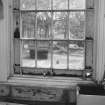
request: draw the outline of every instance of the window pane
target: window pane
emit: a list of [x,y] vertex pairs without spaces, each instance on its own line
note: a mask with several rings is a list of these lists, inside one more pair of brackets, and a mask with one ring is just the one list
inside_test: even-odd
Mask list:
[[53,44],[53,68],[56,69],[67,69],[67,42],[65,41],[54,41]]
[[37,9],[40,10],[47,10],[51,9],[51,0],[37,0]]
[[23,10],[35,10],[35,0],[20,0],[20,9]]
[[85,51],[84,42],[82,41],[70,41],[69,44],[69,69],[81,70],[84,69],[85,64],[84,60],[85,62]]
[[54,12],[53,17],[53,38],[56,39],[67,39],[68,31],[67,25],[68,23],[68,17],[67,12]]
[[38,41],[37,44],[37,67],[40,68],[50,68],[51,66],[51,50],[50,45],[51,47],[51,42],[49,41]]
[[[85,7],[85,0],[69,0],[69,8],[72,9],[85,9],[86,5]],[[88,1],[89,0],[87,0],[87,1]]]
[[33,41],[24,41],[22,44],[22,56],[21,60],[22,64],[22,67],[35,67],[35,42]]
[[24,12],[26,13],[22,13],[22,37],[27,38],[32,38],[36,35],[34,35],[35,31],[35,13],[33,12]]
[[57,10],[62,9],[68,9],[68,0],[53,0],[53,9]]
[[83,12],[70,12],[69,16],[70,22],[70,34],[69,38],[72,39],[84,39],[85,37],[85,13]]
[[52,21],[51,17],[51,13],[49,12],[38,12],[37,15],[37,39],[46,39],[50,38],[51,32],[51,22],[52,24],[51,19]]

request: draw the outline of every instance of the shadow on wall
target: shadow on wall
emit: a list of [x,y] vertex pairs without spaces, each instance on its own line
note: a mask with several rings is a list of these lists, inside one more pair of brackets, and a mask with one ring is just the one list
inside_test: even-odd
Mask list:
[[0,0],[0,20],[3,19],[3,4],[2,0]]

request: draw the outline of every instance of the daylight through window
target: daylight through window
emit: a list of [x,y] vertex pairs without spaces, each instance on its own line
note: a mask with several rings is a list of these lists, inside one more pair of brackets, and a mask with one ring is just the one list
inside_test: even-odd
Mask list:
[[83,71],[87,69],[92,69],[93,57],[93,47],[94,25],[94,5],[93,0],[14,0],[13,5],[13,17],[14,39],[14,73],[17,74],[31,74],[29,75],[42,74],[46,72],[48,73],[46,74],[61,75],[67,75],[71,74],[75,75],[78,71],[78,74],[82,74]]

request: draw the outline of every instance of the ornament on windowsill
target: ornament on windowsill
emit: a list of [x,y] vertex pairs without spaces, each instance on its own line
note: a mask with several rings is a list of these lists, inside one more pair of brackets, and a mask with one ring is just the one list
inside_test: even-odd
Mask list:
[[4,16],[3,11],[4,11],[3,8],[3,4],[2,0],[0,0],[0,20],[3,19]]

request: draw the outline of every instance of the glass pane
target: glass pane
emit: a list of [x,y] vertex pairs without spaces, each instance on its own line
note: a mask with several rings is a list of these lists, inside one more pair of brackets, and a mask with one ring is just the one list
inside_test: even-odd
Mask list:
[[35,67],[35,42],[33,41],[24,41],[22,44],[22,58],[21,59],[22,67]]
[[53,0],[53,9],[57,10],[62,9],[68,9],[68,0]]
[[53,44],[53,68],[56,69],[67,69],[67,42],[65,41],[54,41]]
[[35,13],[33,12],[24,12],[26,13],[22,13],[22,37],[25,38],[32,38],[36,35],[34,35],[35,31]]
[[35,10],[35,0],[20,0],[20,9],[23,10]]
[[85,13],[83,12],[70,12],[69,18],[70,20],[70,27],[69,31],[70,29],[70,34],[69,39],[84,39],[85,37]]
[[[69,8],[72,9],[85,9],[86,5],[85,4],[85,0],[69,0]],[[87,1],[88,1],[89,0],[87,0]]]
[[68,17],[67,12],[54,12],[53,19],[53,38],[56,39],[67,39],[68,30],[67,25],[68,27],[67,23],[68,25]]
[[37,0],[37,9],[40,10],[47,10],[51,9],[51,0]]
[[69,69],[82,70],[84,69],[85,64],[84,60],[85,62],[85,50],[84,43],[86,42],[80,41],[70,41],[69,44]]
[[51,23],[52,18],[51,17],[51,13],[49,12],[38,12],[37,17],[37,39],[46,39],[50,38],[51,32],[51,27],[52,21]]
[[50,68],[51,66],[51,52],[50,49],[51,51],[50,45],[51,47],[51,42],[49,41],[38,41],[37,44],[37,67],[40,68]]

